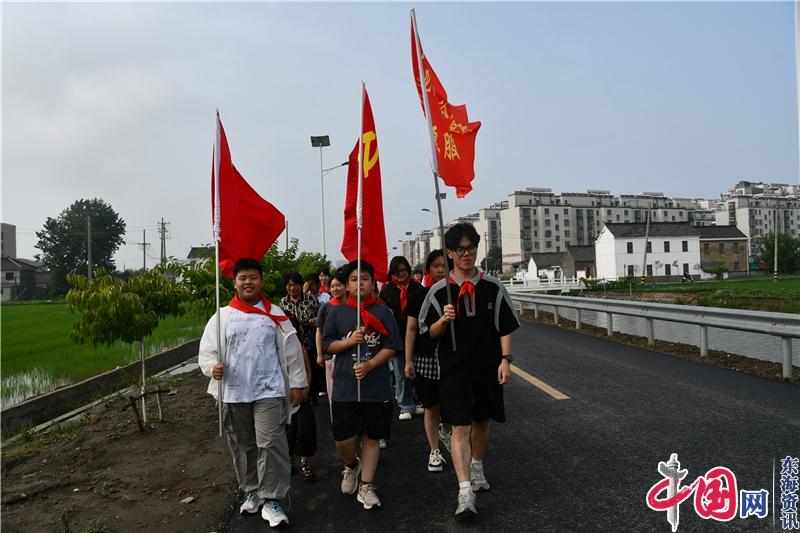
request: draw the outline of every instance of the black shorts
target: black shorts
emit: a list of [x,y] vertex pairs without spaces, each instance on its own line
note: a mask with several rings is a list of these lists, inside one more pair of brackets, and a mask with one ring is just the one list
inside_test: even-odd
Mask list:
[[346,402],[332,401],[332,430],[335,441],[343,441],[355,436],[365,434],[372,440],[384,439],[390,439],[390,435],[393,405],[391,401],[379,402]]
[[423,407],[428,408],[435,406],[439,404],[439,381],[427,378],[417,374],[414,379],[414,388],[418,399],[421,403]]
[[502,386],[495,381],[489,382],[475,382],[453,375],[449,375],[440,380],[440,405],[442,422],[448,423],[456,426],[464,426],[469,425],[473,422],[483,422],[490,419],[500,422],[505,422],[505,418]]

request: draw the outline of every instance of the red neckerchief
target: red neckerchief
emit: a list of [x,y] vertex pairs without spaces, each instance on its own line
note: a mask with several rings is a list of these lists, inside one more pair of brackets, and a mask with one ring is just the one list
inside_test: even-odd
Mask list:
[[319,292],[322,293],[330,293],[329,287],[327,286],[320,286]]
[[[469,306],[473,307],[471,310],[474,315],[474,298],[475,286],[471,280],[463,280],[463,281],[460,287],[457,299],[456,314],[460,314],[462,299],[463,295],[468,295]],[[458,285],[451,276],[450,283],[454,285]],[[483,277],[483,272],[480,272],[479,282]]]
[[[383,303],[380,299],[373,296],[366,298],[362,298],[361,303],[361,317],[368,330],[371,329],[378,332],[385,337],[389,336],[388,332],[382,322],[374,315],[367,310],[367,307],[375,303]],[[357,302],[352,296],[348,296],[346,302],[349,306],[356,308],[357,306]]]
[[401,314],[404,313],[408,302],[408,289],[411,281],[410,277],[406,279],[405,283],[398,283],[393,275],[391,283],[395,286],[400,290],[400,294]]
[[335,306],[339,305],[343,303],[343,301],[333,297],[329,300],[328,304],[331,306]]
[[242,312],[266,315],[276,323],[280,328],[280,322],[289,320],[289,317],[284,315],[274,315],[269,312],[272,305],[270,301],[262,293],[261,298],[261,302],[263,303],[265,310],[263,310],[255,306],[252,306],[240,300],[236,294],[229,303],[229,306]]
[[430,288],[433,284],[434,283],[430,274],[426,273],[423,278],[422,283],[424,287]]

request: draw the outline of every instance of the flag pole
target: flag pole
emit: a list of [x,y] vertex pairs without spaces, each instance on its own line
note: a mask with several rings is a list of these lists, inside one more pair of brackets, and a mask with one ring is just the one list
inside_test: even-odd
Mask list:
[[[446,276],[446,289],[447,303],[452,306],[452,298],[450,288],[450,268],[445,246],[443,217],[439,184],[438,169],[438,162],[436,154],[436,147],[433,135],[433,128],[427,88],[425,82],[425,74],[423,68],[421,47],[415,13],[415,9],[411,9],[412,26],[414,31],[415,46],[419,74],[418,79],[420,86],[428,130],[428,135],[430,143],[430,159],[435,187],[439,225],[439,232],[443,255],[445,260]],[[452,347],[455,352],[456,348],[456,341],[454,323],[450,323],[450,330]]]
[[[362,80],[361,105],[359,132],[358,176],[357,189],[356,218],[357,232],[357,306],[356,312],[357,318],[357,324],[356,331],[361,331],[361,296],[360,292],[361,278],[361,252],[362,238],[363,216],[363,195],[362,191],[363,171],[363,113],[365,97],[365,84]],[[357,401],[361,403],[361,380],[357,378]],[[361,364],[361,344],[357,344],[357,362]]]
[[[220,207],[219,184],[220,148],[220,122],[219,113],[217,109],[217,122],[214,155],[214,223],[213,228],[215,247],[215,281],[216,303],[217,349],[217,364],[223,363],[221,336],[220,290],[219,246],[220,234]],[[218,381],[218,425],[219,437],[223,436],[222,408],[223,396],[223,384],[224,374],[222,379]]]

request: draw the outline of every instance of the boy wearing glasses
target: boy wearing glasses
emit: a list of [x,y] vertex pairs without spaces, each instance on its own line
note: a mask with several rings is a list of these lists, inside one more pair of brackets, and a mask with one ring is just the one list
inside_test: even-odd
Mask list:
[[[511,348],[511,333],[520,326],[507,291],[499,280],[485,274],[476,267],[475,260],[480,237],[472,224],[458,223],[445,233],[445,246],[453,267],[449,280],[441,280],[432,286],[420,310],[420,333],[429,332],[431,337],[439,339],[438,355],[440,368],[440,405],[442,422],[452,424],[451,455],[459,484],[458,502],[455,516],[468,516],[477,514],[475,506],[475,492],[489,490],[490,486],[483,472],[483,460],[489,437],[489,419],[505,422],[502,385],[510,378]],[[454,350],[449,330],[452,326],[455,330],[456,345]],[[447,290],[451,293],[452,305],[447,304]]]

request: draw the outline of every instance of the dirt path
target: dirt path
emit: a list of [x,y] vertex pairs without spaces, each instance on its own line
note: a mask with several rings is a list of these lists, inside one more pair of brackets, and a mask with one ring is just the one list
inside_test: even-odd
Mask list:
[[[45,435],[36,435],[24,441],[5,446],[2,451],[2,524],[4,532],[29,531],[117,531],[121,532],[170,531],[210,532],[220,528],[231,509],[235,487],[229,453],[223,439],[218,438],[216,411],[213,399],[205,393],[207,381],[198,371],[171,378],[170,384],[178,392],[163,399],[164,421],[151,423],[146,432],[139,432],[131,411],[119,412],[120,401],[111,402],[100,412],[91,413],[81,422],[57,428]],[[157,411],[153,404],[148,411],[152,417]],[[190,503],[180,503],[187,498],[193,498]]]

